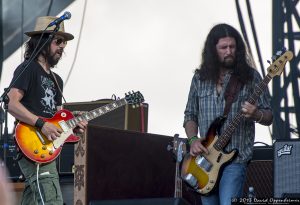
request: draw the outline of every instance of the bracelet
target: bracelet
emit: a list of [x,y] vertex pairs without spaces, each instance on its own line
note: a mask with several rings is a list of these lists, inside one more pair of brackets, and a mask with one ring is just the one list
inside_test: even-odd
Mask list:
[[42,118],[38,118],[35,124],[35,127],[41,130],[45,123],[45,122]]
[[261,115],[259,120],[256,121],[256,123],[260,123],[262,120],[264,115],[262,111],[261,110],[257,110],[259,111]]
[[197,140],[199,138],[196,136],[194,136],[188,139],[188,144],[191,145],[193,141]]

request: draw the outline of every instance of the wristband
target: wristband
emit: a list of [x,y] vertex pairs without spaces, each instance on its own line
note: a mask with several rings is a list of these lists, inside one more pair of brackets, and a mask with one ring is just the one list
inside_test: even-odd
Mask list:
[[197,140],[199,138],[196,136],[194,136],[188,139],[188,144],[191,145],[193,141]]
[[45,122],[42,118],[38,118],[35,124],[35,127],[41,130],[45,123]]

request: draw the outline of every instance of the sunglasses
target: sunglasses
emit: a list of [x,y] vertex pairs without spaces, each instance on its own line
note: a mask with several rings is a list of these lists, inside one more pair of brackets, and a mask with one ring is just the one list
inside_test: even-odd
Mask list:
[[62,42],[65,46],[67,43],[67,41],[62,38],[56,38],[53,40],[57,46],[61,45]]

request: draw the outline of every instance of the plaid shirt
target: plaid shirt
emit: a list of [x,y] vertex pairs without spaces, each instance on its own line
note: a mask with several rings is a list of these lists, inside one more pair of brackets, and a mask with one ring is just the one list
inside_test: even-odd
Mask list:
[[[197,123],[199,128],[200,137],[205,137],[211,123],[218,117],[223,115],[225,104],[224,92],[231,75],[230,73],[226,74],[224,81],[224,86],[219,96],[217,92],[216,84],[210,81],[199,81],[199,74],[196,73],[193,77],[189,93],[188,100],[184,114],[184,127],[186,122],[191,120]],[[225,148],[225,151],[230,151],[236,147],[239,151],[238,155],[234,162],[241,163],[249,161],[252,157],[255,132],[255,126],[253,120],[242,118],[238,127],[234,132],[229,143]],[[232,120],[236,113],[240,111],[242,103],[245,102],[254,90],[255,85],[259,83],[262,79],[259,73],[255,69],[253,81],[243,86],[238,95],[237,101],[233,102],[229,113],[227,119],[221,129],[221,133]],[[267,89],[257,100],[258,105],[258,109],[267,109],[271,110],[270,105],[270,95]]]

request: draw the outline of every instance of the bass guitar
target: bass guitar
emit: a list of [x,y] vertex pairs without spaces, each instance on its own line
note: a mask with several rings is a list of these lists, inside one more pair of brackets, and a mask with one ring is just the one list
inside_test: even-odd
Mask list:
[[179,135],[177,134],[174,135],[173,144],[173,151],[176,161],[175,180],[174,197],[177,198],[182,198],[182,180],[180,176],[180,163],[182,162],[183,158],[183,157],[186,153],[186,145],[183,141],[179,139]]
[[[181,167],[181,176],[187,184],[193,188],[197,192],[204,195],[208,194],[216,187],[219,180],[220,171],[228,162],[232,161],[237,154],[238,150],[235,149],[228,153],[223,151],[225,147],[229,142],[233,133],[238,126],[243,116],[242,112],[240,110],[228,125],[220,136],[216,135],[222,125],[225,119],[224,117],[219,117],[214,120],[210,126],[206,134],[206,138],[203,144],[207,149],[209,153],[196,156],[191,156],[190,154],[186,154]],[[254,104],[263,91],[266,89],[268,84],[274,76],[281,74],[285,66],[285,64],[293,58],[293,53],[290,51],[279,51],[275,56],[279,56],[268,68],[268,73],[260,83],[254,88],[254,92],[249,96],[248,103]]]
[[144,100],[143,96],[139,91],[126,94],[124,98],[112,102],[112,103],[105,105],[93,110],[86,112],[79,116],[75,117],[73,115],[69,110],[63,109],[55,113],[55,115],[51,118],[42,118],[47,122],[51,123],[58,127],[60,127],[63,131],[57,139],[53,141],[49,141],[46,136],[44,136],[42,132],[34,127],[25,123],[21,122],[18,123],[15,129],[15,137],[17,144],[24,155],[31,160],[38,163],[48,163],[56,159],[59,155],[62,149],[64,143],[71,142],[75,143],[79,141],[80,137],[74,135],[73,130],[76,127],[77,123],[84,120],[89,121],[93,119],[103,115],[124,105],[129,104],[135,107],[140,105]]

